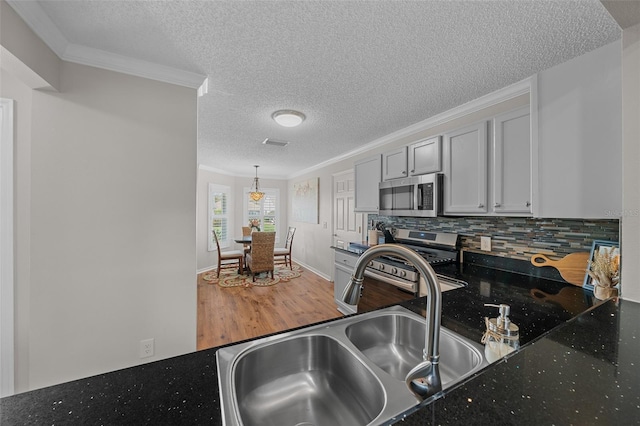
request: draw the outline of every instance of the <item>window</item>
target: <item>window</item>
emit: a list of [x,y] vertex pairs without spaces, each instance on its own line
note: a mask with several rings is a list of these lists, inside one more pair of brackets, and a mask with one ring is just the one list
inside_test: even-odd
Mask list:
[[225,247],[229,247],[230,243],[229,230],[229,218],[228,207],[230,203],[230,187],[209,183],[209,216],[208,221],[209,225],[208,230],[208,250],[212,251],[216,250],[215,240],[212,232],[216,232],[219,242],[221,248]]
[[244,194],[244,222],[243,226],[250,226],[261,231],[270,232],[276,232],[276,242],[278,242],[278,232],[280,227],[279,220],[279,189],[267,188],[260,188],[266,194],[261,200],[257,201],[252,200],[249,196],[250,189],[245,187]]

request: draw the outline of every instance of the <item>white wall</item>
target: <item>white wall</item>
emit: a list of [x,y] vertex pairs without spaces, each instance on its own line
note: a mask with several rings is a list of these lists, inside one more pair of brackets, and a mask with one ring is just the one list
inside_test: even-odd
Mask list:
[[[29,387],[33,388],[193,351],[196,346],[195,226],[196,164],[196,92],[192,90],[71,63],[62,63],[61,93],[33,92],[31,160],[31,282],[29,300]],[[155,358],[139,359],[139,340],[155,338]]]
[[623,193],[622,237],[621,242],[622,261],[621,292],[624,299],[640,302],[640,175],[640,23],[623,31],[623,53],[622,62],[623,84]]
[[618,218],[622,207],[622,131],[621,42],[617,41],[539,73],[538,78],[539,166],[539,202],[537,206],[539,217],[562,218]]
[[[193,90],[75,64],[61,63],[60,93],[33,91],[3,71],[0,96],[17,99],[16,200],[17,275],[16,286],[16,392],[24,391],[192,351],[196,348],[195,224],[196,172],[196,94]],[[155,357],[140,360],[139,340],[155,338]]]

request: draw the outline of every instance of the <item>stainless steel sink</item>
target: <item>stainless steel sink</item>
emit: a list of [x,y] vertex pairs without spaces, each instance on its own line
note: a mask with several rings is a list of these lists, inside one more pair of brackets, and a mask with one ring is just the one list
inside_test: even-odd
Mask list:
[[[346,334],[348,338],[369,360],[392,376],[399,380],[403,380],[411,369],[423,360],[423,353],[425,337],[425,320],[413,315],[404,315],[396,313],[363,319],[347,327]],[[482,347],[449,331],[445,328],[441,328],[440,339],[440,372],[443,388],[446,389],[466,377],[480,367],[484,359]]]
[[363,363],[335,339],[324,335],[303,335],[249,350],[238,359],[234,366],[232,379],[234,384],[239,418],[246,425],[336,425],[340,424],[363,425],[370,423],[384,408],[384,390],[379,380]]
[[[396,306],[266,338],[230,346],[217,351],[218,376],[224,425],[316,425],[371,425],[388,424],[421,403],[406,386],[404,379],[407,372],[421,361],[425,335],[425,319],[403,307]],[[443,385],[443,392],[487,365],[482,354],[482,346],[442,328],[440,336],[440,369]]]

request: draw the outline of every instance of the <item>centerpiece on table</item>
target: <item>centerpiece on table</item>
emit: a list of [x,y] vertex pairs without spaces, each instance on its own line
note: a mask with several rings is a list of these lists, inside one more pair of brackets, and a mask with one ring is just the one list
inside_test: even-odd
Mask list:
[[258,231],[259,233],[260,229],[260,219],[253,219],[249,220],[249,225],[251,228],[251,232]]

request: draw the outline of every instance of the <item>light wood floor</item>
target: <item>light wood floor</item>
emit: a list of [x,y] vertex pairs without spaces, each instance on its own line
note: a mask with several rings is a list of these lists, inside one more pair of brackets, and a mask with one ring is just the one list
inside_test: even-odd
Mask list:
[[273,286],[244,288],[245,287],[223,288],[216,284],[210,284],[202,279],[202,274],[198,274],[197,349],[201,350],[314,323],[343,316],[336,308],[334,300],[333,284],[309,271],[305,270],[300,277],[287,282],[281,282]]

